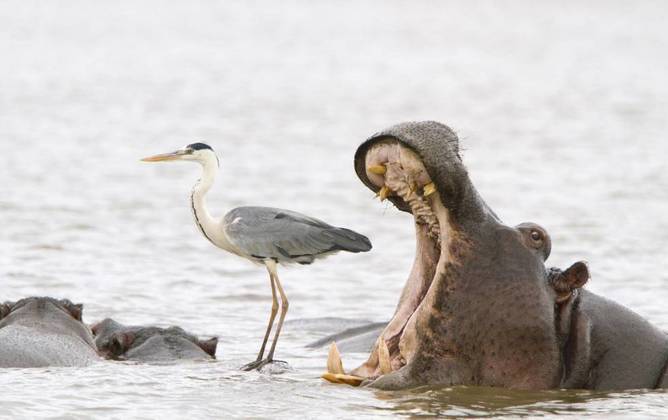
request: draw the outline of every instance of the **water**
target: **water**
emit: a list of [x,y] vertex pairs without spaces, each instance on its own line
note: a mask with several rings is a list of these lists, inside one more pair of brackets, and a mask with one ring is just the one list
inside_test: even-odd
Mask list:
[[[2,417],[97,417],[373,417],[387,415],[507,416],[569,414],[575,416],[628,417],[668,416],[666,392],[561,392],[521,393],[495,389],[455,388],[389,393],[330,385],[317,379],[325,364],[325,350],[306,350],[303,345],[322,336],[318,325],[292,324],[285,332],[277,353],[295,369],[281,376],[238,372],[237,367],[254,358],[271,304],[265,271],[210,246],[195,229],[186,199],[199,171],[194,164],[142,165],[137,159],[202,139],[215,147],[222,158],[222,174],[209,196],[213,214],[245,203],[292,208],[368,234],[376,247],[367,255],[342,254],[311,266],[282,270],[282,278],[291,301],[289,320],[328,316],[374,320],[389,319],[412,261],[413,233],[409,217],[375,201],[353,174],[352,155],[358,143],[374,132],[399,121],[430,119],[446,122],[459,132],[472,178],[485,199],[509,225],[530,220],[544,225],[553,236],[552,264],[562,266],[584,258],[594,275],[588,287],[633,309],[668,330],[668,259],[664,247],[668,240],[668,175],[666,171],[668,111],[666,2],[503,2],[242,2],[51,2],[7,1],[0,3],[0,271],[2,300],[37,295],[63,296],[86,304],[84,318],[90,322],[109,316],[127,324],[176,324],[201,335],[220,335],[219,362],[163,366],[103,364],[85,369],[10,370],[0,373]],[[364,355],[344,355],[344,365],[352,368]]]

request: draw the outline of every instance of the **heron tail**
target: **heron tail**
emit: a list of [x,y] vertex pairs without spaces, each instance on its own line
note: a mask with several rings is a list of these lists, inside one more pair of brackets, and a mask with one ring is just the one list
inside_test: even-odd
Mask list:
[[333,228],[326,231],[338,249],[355,253],[362,252],[366,252],[372,249],[372,245],[369,239],[365,236],[346,228]]

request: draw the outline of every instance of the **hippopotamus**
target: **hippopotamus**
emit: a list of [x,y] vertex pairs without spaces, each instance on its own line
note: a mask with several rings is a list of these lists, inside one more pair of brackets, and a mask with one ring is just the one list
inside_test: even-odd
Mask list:
[[6,302],[0,306],[0,367],[13,368],[85,366],[99,360],[91,330],[82,321],[83,306],[64,299],[56,299],[48,297],[31,297],[14,302]]
[[126,326],[108,318],[96,324],[92,328],[99,351],[105,358],[117,360],[127,360],[145,362],[159,362],[215,359],[218,338],[214,337],[207,340],[202,340],[178,327],[163,328],[148,326]]
[[412,215],[416,233],[416,252],[412,269],[392,318],[379,335],[366,362],[346,374],[336,344],[330,348],[327,373],[323,377],[331,381],[387,389],[398,389],[429,385],[454,385],[487,386],[532,390],[562,388],[605,389],[657,388],[667,386],[668,336],[632,311],[582,288],[590,277],[586,263],[576,262],[565,270],[545,267],[553,245],[546,229],[534,223],[525,223],[515,226],[507,226],[485,202],[473,185],[461,158],[458,137],[450,128],[437,122],[411,122],[396,125],[374,135],[360,145],[355,155],[354,166],[360,180],[383,200],[388,199],[397,208]]

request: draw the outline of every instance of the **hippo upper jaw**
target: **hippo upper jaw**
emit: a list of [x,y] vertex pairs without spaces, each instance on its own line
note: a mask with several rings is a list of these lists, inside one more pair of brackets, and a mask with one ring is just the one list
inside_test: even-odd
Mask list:
[[[449,211],[449,218],[461,227],[468,224],[480,223],[489,218],[499,220],[496,215],[480,196],[470,180],[461,158],[458,138],[450,128],[437,122],[428,121],[404,123],[396,125],[371,137],[359,146],[355,155],[354,164],[357,175],[366,186],[376,193],[380,193],[384,183],[383,174],[375,173],[374,168],[379,168],[389,162],[404,162],[413,167],[406,168],[411,179],[407,180],[422,188],[433,181],[442,203]],[[387,197],[399,210],[415,213],[410,201],[392,191]],[[394,144],[398,147],[387,147]]]

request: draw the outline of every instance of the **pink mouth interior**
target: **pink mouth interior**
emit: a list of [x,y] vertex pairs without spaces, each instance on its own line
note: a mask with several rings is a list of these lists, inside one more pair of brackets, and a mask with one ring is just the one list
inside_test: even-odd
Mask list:
[[438,192],[426,196],[426,186],[432,182],[418,155],[395,140],[386,140],[378,143],[370,148],[366,155],[366,168],[384,166],[388,170],[383,174],[372,173],[367,168],[367,175],[370,181],[379,188],[388,187],[391,195],[399,198],[409,205],[413,214],[416,230],[416,255],[410,275],[403,290],[398,306],[392,319],[379,338],[367,362],[350,373],[354,375],[369,378],[374,378],[389,372],[381,372],[379,346],[383,340],[389,352],[389,363],[393,372],[409,363],[417,347],[416,324],[419,320],[418,316],[438,270],[448,259],[447,251],[442,253],[443,243],[449,239],[449,227],[447,210],[442,206]]

